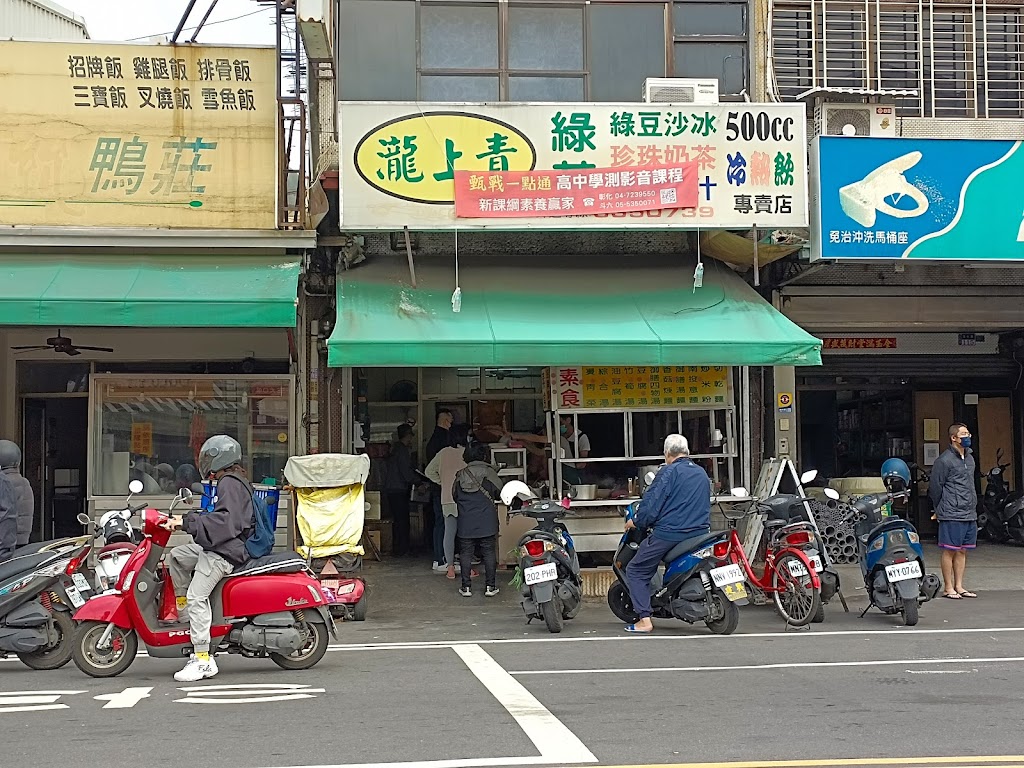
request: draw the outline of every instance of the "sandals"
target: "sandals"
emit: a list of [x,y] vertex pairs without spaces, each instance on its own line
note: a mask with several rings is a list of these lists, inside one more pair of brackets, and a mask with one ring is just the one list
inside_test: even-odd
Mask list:
[[653,631],[653,629],[638,629],[635,624],[630,624],[632,625],[627,625],[624,629],[627,633],[638,634],[651,634]]
[[958,593],[959,597],[964,598],[969,598],[973,599],[978,597],[978,595],[968,590],[963,590]]
[[944,593],[942,598],[954,600],[960,600],[962,596],[958,593],[952,592],[954,593]]

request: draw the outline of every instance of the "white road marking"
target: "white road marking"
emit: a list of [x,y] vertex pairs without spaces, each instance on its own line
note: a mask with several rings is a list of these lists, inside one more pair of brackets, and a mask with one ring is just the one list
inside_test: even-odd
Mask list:
[[533,743],[542,757],[554,764],[592,763],[598,760],[575,734],[571,731],[548,710],[520,683],[514,678],[478,645],[461,645],[453,649],[476,677],[511,715]]
[[316,694],[325,692],[324,688],[313,688],[308,685],[274,684],[255,683],[247,684],[213,685],[178,688],[187,694],[185,698],[177,699],[173,703],[218,704],[241,704],[290,701],[316,698]]
[[[916,637],[924,635],[949,635],[987,633],[1024,633],[1024,627],[922,629],[895,626],[890,628],[851,630],[787,632],[737,633],[727,636],[708,634],[677,635],[657,634],[640,639],[634,636],[609,635],[605,636],[497,638],[460,641],[404,641],[336,644],[329,646],[328,652],[391,650],[423,650],[448,649],[471,645],[476,646],[551,643],[610,642],[686,642],[711,641],[718,643],[733,641],[764,639],[778,640],[839,637],[858,637],[883,635],[890,639],[897,637]],[[19,663],[18,658],[0,659],[0,662]],[[142,658],[150,658],[144,650],[137,654]]]
[[61,703],[57,703],[59,698],[63,695],[73,695],[87,693],[84,691],[16,691],[0,693],[0,713],[18,713],[67,709],[68,705]]
[[887,666],[948,664],[1013,663],[1024,662],[1024,657],[989,657],[987,658],[961,658],[905,659],[831,662],[798,662],[744,665],[634,668],[567,669],[549,670],[526,670],[509,672],[513,676],[611,674],[657,672],[716,672],[810,668]]
[[132,708],[141,701],[149,697],[153,687],[129,687],[118,693],[103,694],[92,697],[96,700],[108,702],[104,705],[103,709],[109,709]]

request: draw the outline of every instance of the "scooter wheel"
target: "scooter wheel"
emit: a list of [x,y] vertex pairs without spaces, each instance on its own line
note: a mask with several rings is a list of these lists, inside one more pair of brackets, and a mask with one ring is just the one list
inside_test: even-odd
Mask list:
[[563,627],[562,608],[560,597],[556,595],[550,600],[540,604],[541,613],[547,628],[550,632],[556,634],[561,632]]
[[54,670],[62,667],[72,660],[75,629],[75,624],[67,611],[55,610],[52,615],[58,638],[56,645],[34,652],[18,654],[18,658],[28,667],[37,670]]
[[329,634],[326,624],[320,622],[309,621],[305,624],[311,635],[305,647],[294,653],[287,655],[271,652],[270,657],[279,667],[289,670],[302,670],[310,668],[317,664],[326,653],[329,643]]
[[825,621],[825,617],[824,604],[819,602],[817,610],[811,620],[811,623],[822,623]]
[[717,619],[709,620],[705,622],[707,626],[713,633],[721,635],[731,635],[738,627],[740,615],[738,606],[729,600],[721,590],[715,589],[711,596],[716,614],[720,614]]
[[365,621],[367,613],[367,596],[365,590],[364,593],[353,607],[352,612],[352,617],[354,621]]
[[110,648],[100,649],[97,644],[108,627],[108,623],[91,621],[82,623],[73,636],[73,659],[76,666],[83,672],[91,677],[104,678],[117,676],[127,670],[136,657],[138,649],[138,638],[135,631],[114,627],[110,639]]
[[629,594],[620,583],[616,582],[608,589],[607,600],[610,609],[617,619],[628,624],[633,624],[639,620],[639,616],[634,610]]
[[903,601],[903,610],[902,610],[905,626],[914,626],[918,623],[919,617],[919,602],[915,599]]

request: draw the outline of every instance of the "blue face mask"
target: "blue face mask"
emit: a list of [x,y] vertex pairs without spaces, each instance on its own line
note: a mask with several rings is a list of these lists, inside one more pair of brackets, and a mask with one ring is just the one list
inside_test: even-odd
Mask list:
[[565,424],[561,425],[559,429],[560,434],[564,435],[566,434],[568,430]]
[[960,437],[960,443],[963,448],[967,449],[971,448],[972,443],[972,439],[970,436]]

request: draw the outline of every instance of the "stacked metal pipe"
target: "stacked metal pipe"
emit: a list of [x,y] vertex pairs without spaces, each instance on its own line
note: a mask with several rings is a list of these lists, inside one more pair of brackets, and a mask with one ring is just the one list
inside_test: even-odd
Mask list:
[[855,512],[851,504],[830,499],[826,501],[820,500],[811,500],[811,508],[830,560],[837,564],[852,564],[858,562],[858,558],[854,528],[855,522]]

